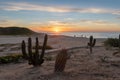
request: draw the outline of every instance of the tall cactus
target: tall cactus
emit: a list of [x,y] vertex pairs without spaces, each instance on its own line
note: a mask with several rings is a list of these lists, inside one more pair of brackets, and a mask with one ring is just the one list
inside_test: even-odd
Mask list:
[[63,49],[59,52],[61,53],[58,53],[57,57],[56,55],[55,67],[54,72],[63,72],[67,61],[68,55],[67,54],[67,50],[65,49]]
[[119,50],[120,52],[120,35],[119,33],[119,38],[118,42]]
[[40,66],[44,61],[43,57],[44,57],[45,50],[47,42],[48,37],[49,36],[45,35],[43,45],[41,54],[39,54],[39,42],[37,36],[36,38],[35,51],[36,52],[32,52],[32,42],[31,38],[28,38],[28,49],[27,47],[28,51],[28,54],[26,50],[26,45],[24,40],[22,41],[22,45],[21,46],[22,50],[23,58],[27,59],[29,64],[35,66]]
[[93,36],[90,36],[88,45],[90,49],[90,53],[92,53],[92,48],[94,47],[96,43],[96,39],[93,38]]

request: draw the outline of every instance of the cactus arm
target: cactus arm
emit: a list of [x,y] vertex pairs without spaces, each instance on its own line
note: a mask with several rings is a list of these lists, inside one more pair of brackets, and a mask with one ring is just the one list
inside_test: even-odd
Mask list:
[[22,49],[23,58],[27,59],[28,57],[26,52],[26,48],[25,41],[23,39],[21,47]]
[[36,37],[36,41],[35,50],[34,58],[37,65],[39,62],[39,44],[38,37]]
[[32,42],[31,38],[28,38],[28,51],[29,59],[29,63],[30,65],[33,61],[32,48]]
[[120,49],[120,33],[119,35],[119,51]]
[[96,39],[94,39],[92,45],[92,47],[94,47],[96,43]]
[[38,38],[37,36],[36,41],[35,52],[37,55],[38,57],[39,53],[38,55],[39,52],[38,48],[39,50],[39,43]]
[[88,46],[90,46],[90,43],[88,43]]
[[93,36],[90,36],[90,46],[92,44],[93,40]]
[[43,44],[42,49],[41,56],[40,54],[40,58],[41,60],[44,56],[45,51],[47,42],[48,37],[49,36],[45,35]]
[[31,59],[32,57],[32,41],[30,37],[28,40],[28,52]]

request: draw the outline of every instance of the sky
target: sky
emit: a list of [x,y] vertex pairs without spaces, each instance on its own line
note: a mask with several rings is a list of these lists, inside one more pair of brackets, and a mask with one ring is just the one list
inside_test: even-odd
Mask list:
[[13,26],[26,27],[38,32],[72,32],[70,31],[83,32],[120,32],[120,0],[0,0],[0,27],[8,27]]

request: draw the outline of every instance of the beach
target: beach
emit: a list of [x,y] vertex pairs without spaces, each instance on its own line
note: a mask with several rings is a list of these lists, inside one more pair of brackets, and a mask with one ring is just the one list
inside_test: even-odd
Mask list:
[[[95,47],[93,48],[93,52],[91,55],[89,49],[87,46],[88,41],[89,43],[89,38],[83,37],[73,37],[67,36],[53,35],[48,37],[48,45],[52,46],[53,47],[53,51],[50,53],[47,53],[46,52],[45,57],[49,57],[52,59],[48,60],[44,60],[46,61],[39,67],[33,67],[32,65],[28,65],[27,61],[24,61],[24,60],[19,63],[0,64],[0,80],[68,80],[66,79],[71,80],[120,80],[120,55],[114,56],[113,55],[114,52],[116,52],[116,49],[112,48],[106,49],[106,47],[104,47],[103,43],[106,39],[101,38],[97,38]],[[25,40],[27,44],[27,41],[28,37],[32,37],[33,43],[34,45],[35,41],[35,37],[37,36],[21,36],[14,37],[4,37],[0,38],[0,42],[2,43],[0,46],[0,56],[3,56],[11,54],[21,54],[21,48],[20,48],[22,40]],[[70,49],[68,52],[69,55],[70,53],[70,57],[67,61],[66,66],[64,72],[60,73],[55,73],[54,70],[56,55],[58,54],[60,49]],[[39,36],[39,41],[41,46],[43,41],[43,36]],[[58,49],[58,51],[54,51],[54,50]],[[74,48],[76,47],[81,47],[79,48]],[[49,52],[49,50],[45,51],[48,52]]]
[[[35,38],[38,37],[39,41],[39,44],[42,45],[43,40],[44,36],[42,35],[37,35],[35,36],[0,36],[0,52],[1,50],[0,56],[3,56],[8,54],[21,53],[21,44],[23,40],[26,42],[27,45],[28,39],[30,37],[32,38],[32,43],[34,47],[35,45],[34,46],[35,42]],[[89,40],[88,38],[84,37],[74,37],[59,35],[51,35],[48,37],[48,40],[47,44],[51,46],[55,49],[66,48],[76,47],[83,46],[87,46],[87,44]],[[105,39],[103,38],[96,38],[97,40],[96,46],[102,46]]]

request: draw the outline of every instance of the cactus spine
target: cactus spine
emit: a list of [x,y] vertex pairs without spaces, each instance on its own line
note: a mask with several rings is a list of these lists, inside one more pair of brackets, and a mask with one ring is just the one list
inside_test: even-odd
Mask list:
[[60,52],[60,53],[57,54],[55,63],[55,67],[54,72],[63,72],[65,67],[68,56],[67,54],[67,50],[66,49],[62,49]]
[[92,53],[92,48],[94,47],[96,43],[96,39],[93,38],[93,36],[90,36],[88,45],[90,49],[90,53]]
[[35,66],[40,66],[44,61],[43,57],[44,57],[45,50],[47,42],[48,37],[49,36],[45,35],[43,45],[41,54],[39,54],[39,44],[38,37],[36,37],[35,51],[36,52],[32,52],[32,42],[31,38],[28,38],[28,54],[26,51],[26,45],[24,40],[22,41],[22,45],[21,46],[22,50],[23,58],[27,59],[29,64]]

